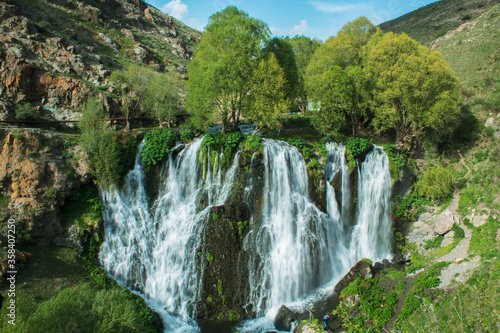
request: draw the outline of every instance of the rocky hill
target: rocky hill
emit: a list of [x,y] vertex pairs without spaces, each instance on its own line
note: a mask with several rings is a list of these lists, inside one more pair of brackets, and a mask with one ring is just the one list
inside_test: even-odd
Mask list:
[[112,71],[123,68],[132,63],[147,65],[159,72],[166,72],[182,90],[186,67],[201,36],[200,32],[189,27],[140,0],[107,0],[103,1],[87,0],[38,0],[34,1],[18,0],[0,0],[0,119],[12,119],[14,106],[24,103],[30,103],[44,119],[71,120],[78,118],[77,110],[89,96],[100,94],[106,97],[108,110],[112,114],[119,115],[119,98],[106,80]]
[[390,21],[381,24],[380,27],[384,33],[390,31],[397,33],[404,32],[422,44],[427,45],[438,38],[445,35],[449,31],[457,28],[462,24],[479,16],[494,5],[499,3],[499,0],[441,0],[420,8],[414,11]]

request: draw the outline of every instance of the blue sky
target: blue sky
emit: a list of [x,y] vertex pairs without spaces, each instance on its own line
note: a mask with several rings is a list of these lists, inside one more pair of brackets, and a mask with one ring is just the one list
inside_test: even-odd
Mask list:
[[269,25],[273,34],[277,36],[287,35],[292,36],[297,34],[324,40],[333,35],[345,24],[361,16],[365,16],[375,24],[379,24],[410,12],[435,1],[436,0],[390,0],[386,1],[378,0],[290,0],[286,1],[280,0],[210,0],[206,1],[196,0],[147,0],[148,3],[192,27],[202,31],[210,16],[214,13],[221,10],[230,5],[235,6],[245,11],[252,17],[260,19]]

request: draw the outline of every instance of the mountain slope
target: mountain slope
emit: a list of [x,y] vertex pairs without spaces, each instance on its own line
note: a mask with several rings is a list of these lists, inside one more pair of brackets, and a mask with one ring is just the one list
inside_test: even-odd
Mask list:
[[0,88],[0,118],[7,119],[12,118],[12,110],[15,104],[28,102],[46,116],[58,119],[76,119],[77,115],[74,111],[91,95],[101,93],[110,98],[108,104],[110,111],[117,111],[116,100],[112,90],[106,85],[106,77],[113,71],[128,66],[131,62],[149,66],[158,71],[168,73],[181,89],[184,85],[181,78],[201,36],[200,32],[193,29],[139,0],[106,0],[102,1],[86,0],[33,0],[0,0]]
[[390,31],[397,33],[404,32],[422,44],[427,45],[434,40],[444,35],[450,30],[457,28],[463,23],[477,17],[494,5],[500,3],[500,0],[441,0],[423,7],[393,20],[381,24],[380,27],[384,33]]

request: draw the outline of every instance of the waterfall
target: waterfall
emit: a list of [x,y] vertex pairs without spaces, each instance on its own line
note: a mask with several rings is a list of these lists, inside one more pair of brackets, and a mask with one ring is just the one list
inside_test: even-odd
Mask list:
[[258,267],[250,270],[250,295],[249,304],[253,305],[256,312],[261,315],[266,314],[273,316],[276,310],[283,304],[288,304],[302,298],[313,289],[331,280],[336,258],[334,246],[339,235],[335,226],[326,214],[322,213],[308,197],[308,179],[304,159],[296,148],[284,142],[263,139],[265,174],[264,202],[261,220],[257,229],[252,231],[246,244],[246,250],[253,255],[248,267]]
[[105,221],[105,239],[101,247],[100,260],[103,266],[116,280],[134,290],[139,291],[162,316],[165,323],[167,332],[186,332],[197,331],[194,319],[196,302],[199,298],[201,278],[197,266],[197,249],[203,239],[206,219],[209,208],[199,211],[197,203],[201,195],[206,195],[210,205],[223,203],[227,199],[231,186],[237,165],[237,155],[223,180],[221,169],[208,175],[205,183],[202,179],[198,164],[198,156],[202,139],[196,139],[192,144],[187,146],[175,159],[171,154],[161,173],[161,179],[158,199],[149,207],[144,184],[145,174],[140,161],[139,151],[134,168],[126,177],[123,189],[113,189],[102,194],[106,208],[104,215]]
[[[325,172],[327,207],[323,213],[310,198],[306,165],[298,149],[284,142],[263,138],[263,155],[259,173],[250,172],[243,189],[242,200],[248,202],[261,202],[261,211],[251,218],[248,232],[243,242],[243,248],[248,259],[248,288],[246,308],[254,311],[266,323],[241,327],[242,332],[256,332],[272,328],[272,319],[281,304],[297,308],[304,308],[306,299],[326,286],[330,292],[333,285],[359,260],[366,257],[375,260],[389,256],[391,247],[390,191],[391,187],[388,159],[381,147],[375,147],[357,169],[357,185],[346,163],[344,145],[328,142]],[[140,162],[140,151],[133,170],[127,175],[122,189],[112,189],[102,194],[105,205],[105,240],[101,247],[100,260],[105,270],[122,284],[144,295],[149,305],[162,315],[167,332],[199,332],[195,319],[196,307],[201,298],[204,260],[197,262],[197,252],[204,239],[210,206],[224,204],[229,197],[239,170],[240,151],[236,153],[228,170],[223,172],[221,165],[199,160],[202,139],[196,139],[176,156],[172,154],[164,165],[160,177],[158,198],[152,203],[148,200],[145,183],[145,172]],[[257,156],[253,153],[250,163],[251,169]],[[355,184],[358,191],[351,191]],[[224,159],[222,153],[217,160]],[[204,157],[211,156],[210,150]]]
[[391,182],[388,158],[381,147],[376,146],[366,157],[364,162],[358,170],[358,216],[356,225],[354,228],[350,247],[351,261],[356,261],[363,258],[368,258],[372,260],[377,260],[390,256],[392,240],[392,222],[390,216],[390,204]]

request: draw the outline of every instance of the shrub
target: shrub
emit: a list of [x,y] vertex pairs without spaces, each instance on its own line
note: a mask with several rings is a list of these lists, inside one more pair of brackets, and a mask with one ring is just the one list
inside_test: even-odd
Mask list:
[[366,139],[358,137],[351,137],[347,139],[346,139],[345,143],[346,149],[346,155],[352,154],[353,157],[356,158],[358,157],[366,151],[369,147],[370,143]]
[[80,144],[86,152],[88,157],[89,166],[94,177],[94,182],[99,186],[103,188],[109,187],[111,184],[118,183],[120,176],[121,163],[119,143],[105,121],[106,117],[102,103],[96,99],[90,99],[85,105],[83,109],[83,114],[78,125],[82,133],[80,137]]
[[184,130],[180,132],[180,140],[184,142],[189,142],[193,140],[194,136],[194,135],[193,131],[189,130]]
[[39,119],[39,112],[28,103],[24,103],[16,106],[15,111],[15,119],[18,120],[35,120]]
[[175,145],[177,141],[177,133],[171,129],[159,129],[149,133],[144,138],[145,142],[143,150],[141,154],[141,159],[144,165],[148,168],[161,162],[166,160],[172,149]]
[[454,178],[453,173],[450,169],[440,165],[429,169],[423,174],[419,180],[415,185],[415,190],[421,195],[431,200],[439,200],[444,199],[452,195],[454,190],[455,182]]

